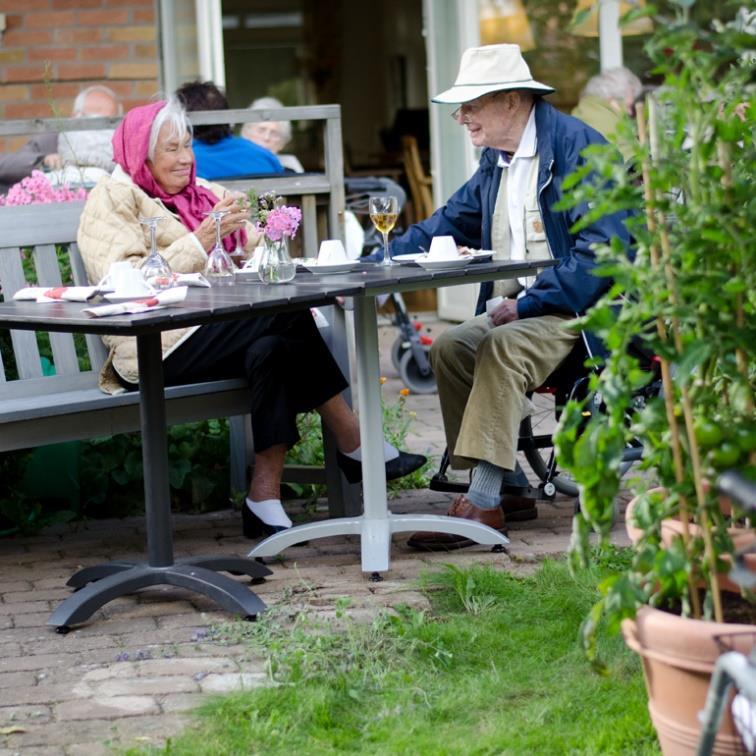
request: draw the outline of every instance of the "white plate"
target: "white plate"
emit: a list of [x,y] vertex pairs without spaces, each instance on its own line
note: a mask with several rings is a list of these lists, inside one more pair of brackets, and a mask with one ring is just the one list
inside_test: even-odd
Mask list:
[[392,257],[392,260],[397,263],[404,264],[417,264],[419,260],[426,258],[426,253],[412,253],[410,254],[406,254],[396,255]]
[[470,254],[470,256],[458,257],[459,258],[440,260],[429,260],[425,259],[417,261],[417,264],[429,271],[436,271],[450,269],[456,269],[461,268],[472,262],[473,258]]
[[142,300],[149,299],[156,295],[153,293],[141,293],[128,295],[120,294],[116,292],[103,294],[103,298],[112,303],[132,302],[133,301],[138,302]]
[[313,274],[322,275],[346,272],[351,270],[360,264],[358,260],[353,260],[335,264],[305,264],[304,267]]

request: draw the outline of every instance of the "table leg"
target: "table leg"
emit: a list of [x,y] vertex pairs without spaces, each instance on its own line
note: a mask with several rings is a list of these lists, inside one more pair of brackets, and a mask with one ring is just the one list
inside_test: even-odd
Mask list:
[[92,613],[115,598],[148,586],[166,584],[185,588],[208,596],[225,609],[246,616],[255,615],[267,607],[247,586],[213,570],[220,569],[260,579],[272,573],[265,565],[237,557],[189,557],[174,564],[169,488],[166,419],[161,339],[159,332],[137,336],[137,349],[140,377],[140,419],[142,439],[148,563],[144,564],[121,561],[86,568],[73,575],[68,584],[80,590],[59,604],[47,622],[62,631],[89,618]]

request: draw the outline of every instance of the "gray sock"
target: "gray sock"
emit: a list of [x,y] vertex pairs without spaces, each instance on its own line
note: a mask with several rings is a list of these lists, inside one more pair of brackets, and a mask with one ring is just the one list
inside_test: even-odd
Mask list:
[[503,478],[505,469],[481,460],[473,471],[470,487],[467,494],[467,498],[478,507],[485,509],[494,509],[499,506],[501,496],[500,491]]

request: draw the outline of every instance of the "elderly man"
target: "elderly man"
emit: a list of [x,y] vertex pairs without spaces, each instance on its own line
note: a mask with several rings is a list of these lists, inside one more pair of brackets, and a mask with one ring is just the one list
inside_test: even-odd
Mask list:
[[[102,132],[66,132],[60,135],[56,132],[44,133],[35,136],[16,152],[0,157],[0,193],[5,193],[10,186],[31,174],[34,169],[57,170],[62,168],[65,162],[75,162],[80,165],[96,165],[103,168],[107,162],[112,168],[112,149],[110,142],[112,131],[106,130]],[[72,110],[72,117],[113,117],[122,114],[122,108],[115,93],[105,85],[94,85],[83,90],[76,97]],[[91,155],[100,153],[101,142],[110,151],[109,157],[105,155],[95,163],[88,162]],[[82,159],[82,152],[86,154]]]
[[[526,393],[538,387],[571,352],[577,337],[563,326],[575,313],[583,313],[609,287],[608,279],[593,276],[595,261],[591,246],[615,238],[630,242],[621,215],[599,218],[577,233],[570,230],[587,208],[558,211],[553,208],[562,196],[562,181],[583,162],[580,153],[587,145],[606,142],[598,132],[572,117],[560,113],[541,98],[555,90],[533,79],[517,45],[492,45],[465,50],[454,86],[438,95],[433,101],[458,105],[451,117],[466,128],[473,144],[482,149],[478,171],[432,217],[412,227],[392,244],[392,254],[412,253],[438,235],[453,235],[458,245],[495,250],[495,258],[532,261],[554,259],[558,262],[533,278],[482,284],[475,318],[448,330],[434,341],[431,353],[452,467],[474,468],[468,492],[455,498],[447,514],[477,521],[502,531],[507,511],[521,511],[526,502],[501,493],[502,481],[515,469],[518,428],[527,404]],[[451,534],[414,533],[408,544],[422,549],[450,549],[469,545],[471,541]]]

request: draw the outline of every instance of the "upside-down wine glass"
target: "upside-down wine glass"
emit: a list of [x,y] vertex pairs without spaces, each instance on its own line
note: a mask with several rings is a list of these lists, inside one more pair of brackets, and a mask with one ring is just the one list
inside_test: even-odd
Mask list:
[[173,275],[169,264],[157,251],[156,232],[157,224],[166,219],[165,216],[157,216],[153,217],[143,217],[139,219],[140,223],[148,227],[150,231],[151,249],[149,256],[145,259],[140,268],[146,282],[154,288],[159,290],[169,288],[173,285]]
[[235,266],[232,259],[223,246],[221,236],[221,224],[223,216],[230,212],[230,210],[214,210],[204,213],[214,219],[216,230],[216,240],[214,248],[209,253],[205,271],[205,275],[212,286],[232,285],[234,281],[234,270]]
[[398,204],[396,196],[385,195],[380,196],[373,196],[369,198],[369,212],[370,218],[375,228],[382,234],[384,249],[384,253],[382,265],[386,266],[390,266],[394,264],[389,254],[388,237],[389,233],[395,226],[398,216]]

